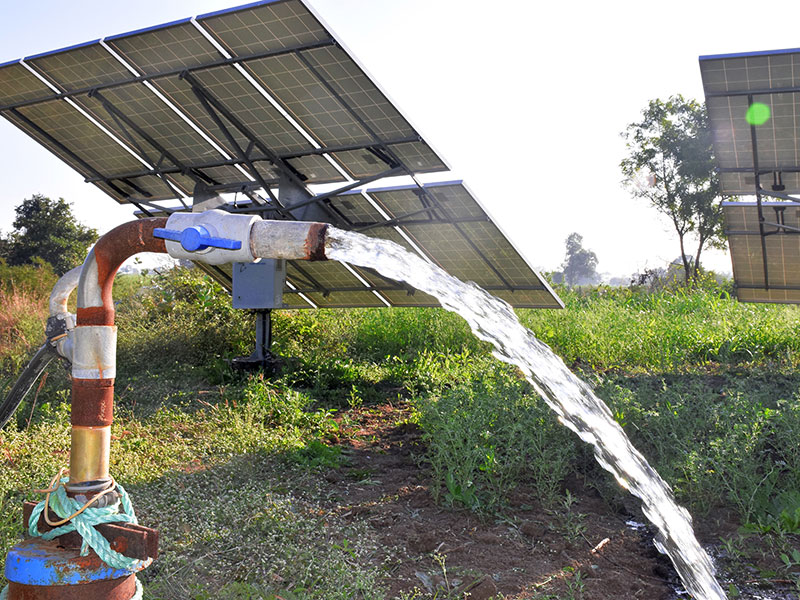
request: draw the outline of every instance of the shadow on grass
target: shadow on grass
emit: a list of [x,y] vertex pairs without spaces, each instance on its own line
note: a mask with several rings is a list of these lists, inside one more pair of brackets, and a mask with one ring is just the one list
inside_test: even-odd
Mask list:
[[149,482],[129,487],[141,523],[158,528],[161,541],[161,557],[142,574],[146,597],[170,600],[272,598],[321,599],[384,598],[377,582],[380,574],[376,561],[381,553],[364,525],[341,522],[317,504],[328,492],[324,481],[312,469],[320,462],[336,461],[338,457],[322,450],[326,446],[313,442],[307,446],[278,453],[262,451],[239,455],[213,465],[196,462]]

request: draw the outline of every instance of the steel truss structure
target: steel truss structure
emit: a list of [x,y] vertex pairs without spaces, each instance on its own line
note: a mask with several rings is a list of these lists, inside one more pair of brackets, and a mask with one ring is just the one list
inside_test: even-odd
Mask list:
[[[460,180],[423,184],[418,176],[424,173],[448,173],[447,165],[407,121],[311,9],[300,0],[263,0],[251,4],[114,36],[0,65],[0,114],[43,145],[118,202],[133,205],[143,217],[208,207],[257,214],[264,218],[314,220],[396,241],[463,279],[472,280],[518,307],[563,307],[544,279],[530,267]],[[436,305],[436,300],[368,270],[335,263],[312,265],[288,264],[285,293],[287,307],[404,306]],[[230,269],[206,266],[210,273],[230,289],[232,279]],[[403,175],[409,184],[387,187],[382,180]]]

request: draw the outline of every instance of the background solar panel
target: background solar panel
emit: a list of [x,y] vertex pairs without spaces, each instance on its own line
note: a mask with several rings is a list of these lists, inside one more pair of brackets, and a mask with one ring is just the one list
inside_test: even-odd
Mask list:
[[[723,203],[729,244],[739,299],[743,301],[793,303],[800,302],[800,237],[795,229],[800,228],[798,204],[793,202],[764,202],[770,196],[788,199],[800,192],[800,141],[796,132],[800,115],[800,50],[779,51],[700,57],[700,66],[723,193],[756,196],[756,203]],[[767,119],[747,119],[748,111],[754,103],[764,104],[769,110]]]
[[[800,178],[797,172],[800,165],[800,145],[796,133],[800,108],[800,53],[795,50],[769,54],[737,55],[701,57],[700,65],[710,122],[713,130],[715,152],[721,171],[722,193],[737,194],[753,194],[755,190],[754,168],[757,163],[764,179],[765,189],[772,183],[772,172],[780,172],[786,193],[800,193]],[[770,117],[765,123],[752,127],[745,117],[751,102],[761,103],[769,107]],[[757,141],[754,149],[752,141],[754,135]]]
[[[800,303],[800,233],[784,230],[768,223],[781,223],[800,230],[800,202],[770,202],[762,204],[766,234],[763,246],[759,228],[758,206],[754,203],[731,202],[723,204],[727,234],[730,246],[735,280],[737,285],[739,299],[743,301],[779,303]],[[766,282],[764,264],[764,250],[766,250]]]

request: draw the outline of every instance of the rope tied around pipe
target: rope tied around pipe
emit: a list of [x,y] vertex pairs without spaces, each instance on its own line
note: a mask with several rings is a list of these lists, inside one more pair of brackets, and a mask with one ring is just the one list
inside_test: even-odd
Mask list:
[[[114,568],[137,572],[144,561],[127,557],[111,548],[109,542],[94,526],[114,522],[138,523],[129,495],[120,484],[113,480],[108,489],[83,504],[67,495],[65,485],[68,481],[68,477],[62,477],[63,469],[52,479],[49,488],[41,491],[46,493],[45,499],[37,504],[30,517],[28,525],[28,533],[32,536],[50,540],[76,530],[82,539],[80,555],[87,557],[90,547],[104,563]],[[98,508],[92,506],[99,498],[115,490],[119,496],[117,501],[107,506]],[[46,522],[57,527],[44,533],[39,533],[38,526],[40,516],[45,513]],[[45,511],[51,509],[61,520],[51,522]]]

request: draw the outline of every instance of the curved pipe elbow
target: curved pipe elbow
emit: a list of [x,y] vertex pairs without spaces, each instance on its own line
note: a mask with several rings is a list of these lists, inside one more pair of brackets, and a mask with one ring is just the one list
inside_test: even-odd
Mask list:
[[101,237],[84,262],[80,276],[77,295],[77,315],[78,325],[114,325],[114,312],[112,294],[113,281],[117,271],[125,260],[141,252],[153,252],[166,253],[166,248],[163,240],[153,236],[153,230],[166,225],[166,218],[147,218],[123,224],[113,229]]
[[80,277],[82,270],[82,265],[72,269],[63,275],[54,286],[49,299],[49,315],[53,317],[61,315],[69,314],[67,303],[70,295],[78,286]]

